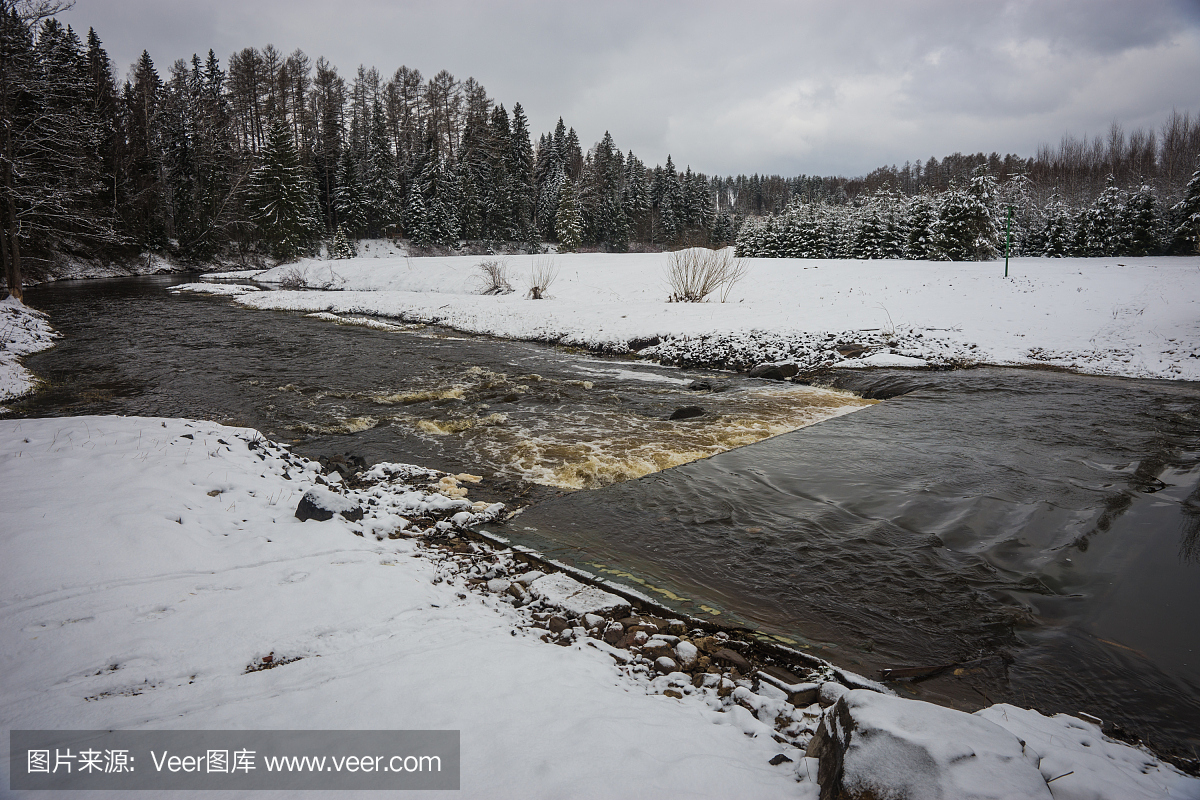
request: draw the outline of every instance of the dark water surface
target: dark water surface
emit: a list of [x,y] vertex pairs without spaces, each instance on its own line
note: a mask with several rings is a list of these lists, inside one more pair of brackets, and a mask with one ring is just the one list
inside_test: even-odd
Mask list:
[[[957,665],[933,679],[899,685],[898,691],[970,708],[1004,700],[1052,711],[1088,711],[1183,756],[1200,746],[1200,387],[1186,383],[1115,379],[992,368],[946,373],[887,371],[834,376],[844,389],[909,391],[877,405],[691,463],[685,461],[854,408],[856,400],[735,379],[728,393],[696,395],[682,385],[698,375],[533,345],[469,337],[431,329],[395,332],[337,325],[296,315],[237,309],[218,299],[168,295],[169,278],[78,282],[33,288],[26,301],[49,312],[65,338],[56,348],[26,360],[52,387],[15,410],[30,415],[111,413],[198,417],[255,427],[311,456],[347,451],[370,460],[411,461],[506,481],[536,480],[561,487],[615,485],[571,493],[538,489],[544,499],[496,532],[629,584],[686,612],[748,624],[870,676],[879,667]],[[661,420],[687,402],[706,407],[707,417],[693,427]]]

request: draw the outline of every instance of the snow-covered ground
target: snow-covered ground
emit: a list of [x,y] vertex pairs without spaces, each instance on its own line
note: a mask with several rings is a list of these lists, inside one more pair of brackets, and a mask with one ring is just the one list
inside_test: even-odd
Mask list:
[[[971,715],[831,683],[795,685],[702,673],[694,661],[721,663],[723,639],[669,627],[678,637],[626,626],[623,642],[611,645],[614,622],[583,614],[616,598],[556,573],[539,578],[509,552],[467,542],[456,530],[501,513],[501,507],[469,501],[470,475],[450,476],[406,465],[375,465],[357,489],[250,430],[179,419],[78,417],[0,421],[0,723],[4,729],[326,729],[448,729],[461,731],[463,796],[480,798],[607,797],[817,798],[820,762],[803,751],[822,719],[831,727],[840,708],[888,736],[850,748],[846,775],[886,796],[905,781],[962,797],[1021,797],[1011,787],[1028,785],[1064,798],[1200,797],[1200,785],[1147,753],[1105,739],[1095,726],[1070,716],[1048,718],[1002,705]],[[299,521],[294,514],[304,495],[339,513],[324,521]],[[6,748],[0,756],[0,786],[15,767]],[[578,626],[554,630],[554,608]],[[974,747],[984,767],[962,764]]]
[[[307,260],[255,274],[262,281],[300,280],[325,291],[248,292],[236,301],[254,308],[379,315],[445,325],[470,332],[591,347],[615,352],[641,350],[643,355],[678,363],[742,367],[765,361],[795,360],[805,369],[837,362],[840,366],[1005,364],[1052,365],[1090,373],[1188,380],[1200,380],[1200,257],[1162,258],[1012,259],[1006,279],[1003,262],[958,262],[750,259],[748,275],[730,291],[726,303],[668,303],[667,254],[572,254],[495,257],[507,263],[512,294],[482,295],[481,257],[414,258],[375,254],[347,260]],[[559,272],[546,300],[528,300],[529,276],[536,262],[552,261]]]
[[[51,347],[58,334],[52,329],[45,314],[30,308],[10,296],[0,301],[0,403],[19,397],[33,390],[36,385],[36,378],[19,362],[21,357]],[[6,413],[7,409],[0,405],[0,414]]]
[[[385,482],[364,520],[299,521],[293,516],[301,496],[317,482],[320,467],[258,440],[256,433],[203,422],[113,417],[0,421],[0,727],[7,729],[461,729],[463,796],[486,798],[635,797],[652,790],[682,797],[816,797],[797,788],[795,769],[767,763],[782,748],[767,735],[744,736],[745,719],[715,712],[701,697],[647,696],[648,684],[623,675],[610,655],[584,643],[561,648],[541,641],[527,614],[493,594],[468,588],[466,578],[414,538],[375,538],[409,520],[412,531],[440,511],[468,515],[469,502]],[[247,673],[267,655],[282,666]]]

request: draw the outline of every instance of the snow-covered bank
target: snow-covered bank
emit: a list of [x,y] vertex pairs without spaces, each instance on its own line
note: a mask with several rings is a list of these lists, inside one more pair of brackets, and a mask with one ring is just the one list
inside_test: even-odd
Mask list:
[[860,366],[888,363],[1049,365],[1098,374],[1200,380],[1200,258],[1013,258],[1008,279],[1002,262],[956,262],[750,259],[748,275],[732,289],[727,303],[669,304],[665,277],[668,254],[565,254],[553,256],[559,275],[549,289],[550,300],[527,299],[528,278],[539,256],[505,256],[513,294],[482,296],[478,256],[439,258],[361,258],[333,261],[308,260],[260,273],[257,279],[275,283],[288,278],[328,290],[255,293],[237,301],[254,308],[383,315],[414,322],[441,323],[464,331],[521,339],[551,341],[617,352],[641,349],[644,355],[679,363],[740,367],[764,361],[796,360],[803,369],[825,365]]
[[[11,296],[0,301],[0,403],[19,397],[32,391],[37,384],[34,375],[18,361],[22,357],[51,347],[58,335],[50,326],[46,315],[25,305]],[[7,409],[0,405],[0,414],[6,413]]]
[[[1104,739],[1095,727],[1071,717],[1047,718],[1001,706],[974,716],[832,683],[795,683],[785,672],[755,673],[731,641],[647,617],[627,617],[629,604],[556,573],[542,577],[509,553],[470,543],[454,531],[501,511],[467,499],[472,477],[444,475],[408,465],[382,464],[360,474],[358,489],[247,429],[176,419],[82,417],[0,421],[0,725],[7,729],[453,729],[462,731],[462,792],[469,797],[817,797],[816,775],[828,765],[803,753],[821,723],[847,741],[841,759],[854,781],[886,790],[912,778],[969,797],[1015,796],[1011,788],[1031,782],[1056,797],[1200,797],[1200,785],[1145,753]],[[851,728],[833,727],[843,709],[891,736],[892,747],[854,745]],[[983,731],[995,754],[981,771],[961,763],[974,741],[947,738],[963,730]],[[1117,778],[1115,794],[1093,780],[1057,780],[1062,772],[1100,769]],[[295,513],[306,495],[309,510],[330,509],[327,521],[299,521]],[[920,744],[933,758],[915,757],[907,742]],[[0,772],[12,772],[6,749]]]
[[[769,736],[747,737],[735,715],[716,714],[702,700],[647,695],[647,686],[618,672],[613,658],[593,646],[547,646],[529,626],[529,614],[486,591],[473,590],[447,559],[410,538],[387,538],[406,519],[413,531],[450,516],[465,524],[474,518],[454,480],[445,480],[446,495],[386,481],[377,493],[354,496],[368,509],[364,520],[299,521],[293,516],[301,496],[317,483],[320,467],[258,440],[253,431],[179,420],[83,417],[0,422],[0,724],[3,728],[366,729],[461,729],[463,795],[471,797],[633,797],[652,789],[689,797],[797,797],[795,773],[767,763],[781,748]],[[380,468],[378,477],[425,482],[425,471]],[[279,668],[248,672],[269,654]]]

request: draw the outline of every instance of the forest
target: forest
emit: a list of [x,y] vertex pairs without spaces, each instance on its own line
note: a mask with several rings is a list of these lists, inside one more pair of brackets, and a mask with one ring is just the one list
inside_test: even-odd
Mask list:
[[1200,223],[1200,117],[1174,112],[1158,130],[1124,132],[1116,122],[1105,137],[1067,137],[1029,157],[959,153],[875,170],[864,177],[755,175],[713,176],[677,166],[672,157],[651,168],[607,133],[585,149],[576,131],[560,119],[554,130],[534,135],[519,101],[506,108],[473,77],[461,81],[444,69],[429,78],[404,65],[389,76],[362,65],[348,78],[326,60],[268,46],[242,49],[222,63],[214,52],[175,61],[162,73],[146,51],[122,80],[93,28],[83,38],[52,16],[59,8],[48,2],[0,0],[0,105],[5,123],[0,148],[0,248],[7,285],[18,297],[23,275],[35,276],[60,259],[137,259],[154,252],[176,263],[259,263],[317,253],[352,255],[358,238],[407,239],[412,254],[538,249],[628,251],[736,243],[745,256],[986,259],[1000,253],[1048,255],[1124,255],[1194,252]]

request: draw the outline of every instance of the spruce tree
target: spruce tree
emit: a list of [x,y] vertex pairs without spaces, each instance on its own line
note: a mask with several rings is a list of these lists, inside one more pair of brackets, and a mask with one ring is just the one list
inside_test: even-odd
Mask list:
[[1191,254],[1200,254],[1200,158],[1197,158],[1197,167],[1186,186],[1184,198],[1171,209],[1176,222],[1173,232],[1175,240],[1174,249]]
[[940,253],[950,260],[986,260],[996,257],[999,247],[999,233],[994,214],[994,200],[996,196],[996,182],[982,167],[976,169],[969,185],[965,188],[953,188],[943,196],[939,215],[937,236],[935,244]]
[[1159,229],[1160,223],[1157,200],[1151,187],[1144,183],[1128,199],[1125,210],[1123,225],[1125,232],[1125,255],[1134,256],[1145,256],[1157,254],[1161,250]]
[[333,203],[338,229],[343,230],[346,236],[356,241],[364,235],[367,225],[367,213],[365,199],[353,153],[350,148],[343,148],[337,171],[337,177],[333,194]]
[[309,251],[318,231],[318,224],[315,213],[315,196],[299,157],[289,126],[278,117],[270,126],[258,166],[251,177],[250,188],[254,218],[262,240],[273,257],[280,261],[288,260]]
[[512,205],[511,217],[516,239],[532,243],[537,237],[535,226],[535,209],[536,194],[534,185],[533,162],[533,155],[527,119],[519,102],[514,105],[513,110],[508,148],[507,171],[511,182],[510,197]]
[[560,250],[566,252],[577,251],[582,242],[583,230],[583,223],[575,199],[575,194],[573,184],[568,180],[563,187],[556,216],[555,230],[560,246]]
[[1056,193],[1051,198],[1044,210],[1045,224],[1040,236],[1041,244],[1041,255],[1051,257],[1069,257],[1072,252],[1074,237],[1074,217],[1064,204],[1060,196]]

